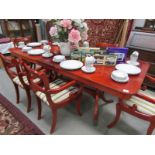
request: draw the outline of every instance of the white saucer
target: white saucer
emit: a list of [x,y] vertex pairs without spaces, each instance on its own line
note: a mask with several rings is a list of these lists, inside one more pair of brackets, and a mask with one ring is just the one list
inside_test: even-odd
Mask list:
[[54,55],[51,53],[47,53],[49,54],[43,53],[42,56],[46,58],[52,57]]
[[129,60],[125,62],[128,64],[129,64],[137,66],[141,63],[137,62],[133,63]]
[[129,81],[129,77],[128,77],[124,80],[115,79],[111,74],[111,78],[115,81],[121,83],[125,83]]
[[81,69],[82,71],[88,73],[92,73],[96,71],[96,68],[95,67],[91,67],[89,70],[85,67],[87,66],[83,66]]

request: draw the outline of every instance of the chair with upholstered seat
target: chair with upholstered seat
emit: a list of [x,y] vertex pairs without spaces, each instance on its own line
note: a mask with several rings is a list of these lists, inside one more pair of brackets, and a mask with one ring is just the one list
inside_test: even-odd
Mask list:
[[[134,116],[139,118],[150,122],[150,125],[147,131],[147,134],[152,134],[153,131],[155,127],[155,90],[153,91],[152,89],[152,91],[148,89],[142,89],[144,90],[139,90],[139,92],[135,95],[130,98],[130,99],[122,101],[123,100],[119,100],[119,101],[116,106],[116,116],[113,122],[108,125],[109,128],[111,128],[116,124],[120,117],[121,111],[122,111],[126,112]],[[155,78],[152,77],[147,75],[146,78],[147,78],[153,83],[155,83]]]
[[[24,65],[26,71],[27,71],[29,83],[31,84],[31,87],[34,92],[35,93],[38,105],[38,119],[41,119],[41,109],[42,111],[41,105],[41,101],[42,101],[47,104],[50,108],[52,112],[52,124],[50,132],[53,133],[55,129],[56,125],[57,114],[57,110],[60,108],[62,108],[69,104],[73,101],[76,101],[76,106],[78,114],[80,115],[80,107],[82,92],[82,87],[78,87],[75,80],[68,82],[68,81],[61,78],[55,80],[51,82],[48,80],[47,75],[43,72],[37,72],[25,64]],[[39,78],[42,82],[38,84],[39,83],[35,83],[32,79],[32,77]]]
[[[25,90],[28,102],[27,108],[27,112],[29,112],[31,108],[31,102],[30,87],[27,77],[27,75],[23,72],[21,67],[20,65],[20,61],[21,60],[10,57],[5,56],[1,54],[0,53],[0,57],[2,60],[4,68],[11,80],[12,81],[15,88],[16,94],[16,102],[19,103],[20,98],[19,91],[19,87]],[[39,82],[39,79],[33,79],[35,83]],[[40,70],[43,68],[39,68],[36,70]]]

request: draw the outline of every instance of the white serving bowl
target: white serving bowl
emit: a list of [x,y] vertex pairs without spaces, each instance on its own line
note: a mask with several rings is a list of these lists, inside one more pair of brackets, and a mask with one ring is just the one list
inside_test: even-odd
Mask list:
[[64,59],[65,61],[65,56],[63,55],[57,55],[53,57],[53,61],[59,63],[63,61]]
[[123,82],[124,81],[125,82],[126,80],[127,82],[129,78],[127,73],[117,70],[113,71],[111,75],[112,79],[113,79],[119,82]]

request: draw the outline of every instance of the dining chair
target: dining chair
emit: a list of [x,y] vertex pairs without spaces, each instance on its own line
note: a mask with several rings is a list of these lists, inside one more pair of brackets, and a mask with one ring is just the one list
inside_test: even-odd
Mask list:
[[[16,96],[16,101],[18,105],[20,99],[19,88],[19,87],[25,90],[25,91],[27,98],[28,102],[27,100],[27,112],[30,112],[31,108],[31,100],[30,87],[27,77],[26,73],[24,72],[23,71],[20,60],[16,58],[16,59],[11,57],[5,56],[1,54],[0,55],[1,60],[2,58],[3,65],[6,72],[13,83],[13,84],[15,88]],[[35,83],[39,82],[39,79],[35,78],[37,79],[33,79]],[[37,70],[42,70],[42,68],[37,68]]]
[[[119,100],[119,101],[116,106],[116,115],[114,120],[108,126],[108,128],[112,128],[118,121],[120,117],[122,111],[126,112],[134,116],[139,118],[150,122],[150,125],[147,131],[148,136],[149,135],[152,134],[153,131],[155,127],[155,91],[147,89],[146,85],[145,87],[142,87],[142,89],[138,91],[138,93],[130,98],[131,99],[125,100]],[[146,77],[150,82],[155,83],[155,78],[148,75],[146,75]]]
[[114,44],[110,43],[100,42],[101,43],[97,43],[96,46],[97,47],[106,49],[108,47],[119,47],[119,44]]
[[[29,83],[31,84],[32,89],[34,92],[37,100],[38,108],[38,120],[42,119],[41,118],[42,105],[41,102],[42,101],[48,105],[51,110],[52,114],[52,123],[50,133],[52,133],[55,131],[57,118],[57,110],[60,108],[62,108],[69,104],[71,104],[72,101],[76,101],[76,106],[77,112],[80,116],[81,114],[80,109],[83,86],[78,86],[75,80],[71,81],[68,81],[62,78],[59,78],[51,82],[49,80],[45,72],[39,72],[35,71],[24,63],[25,70],[27,71]],[[42,82],[40,83],[35,83],[32,79],[34,78],[32,77],[39,78]]]
[[30,36],[25,36],[27,37],[23,37],[11,38],[11,40],[14,44],[15,47],[17,47],[19,42],[24,42],[26,44],[32,42],[32,37]]

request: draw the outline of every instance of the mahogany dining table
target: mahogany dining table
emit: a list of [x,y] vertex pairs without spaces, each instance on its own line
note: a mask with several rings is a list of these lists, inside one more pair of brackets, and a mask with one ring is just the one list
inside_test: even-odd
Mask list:
[[93,88],[96,92],[95,98],[95,102],[93,112],[93,118],[95,122],[98,119],[99,107],[98,103],[100,95],[99,91],[100,92],[105,92],[115,96],[122,100],[127,99],[129,99],[132,95],[136,94],[141,87],[150,65],[148,62],[140,61],[140,65],[139,66],[141,69],[141,73],[137,75],[130,75],[129,77],[129,81],[126,83],[120,83],[116,82],[111,79],[111,74],[113,70],[115,70],[114,66],[95,65],[96,69],[97,70],[93,73],[89,74],[88,73],[84,73],[81,69],[75,70],[68,70],[62,69],[58,63],[53,62],[52,57],[48,58],[45,58],[40,55],[34,56],[35,55],[30,55],[18,48],[11,48],[10,51],[13,56],[18,57],[29,62],[38,64],[44,67],[49,69],[53,69],[60,74],[71,79],[75,80],[79,83],[85,87],[89,87]]

